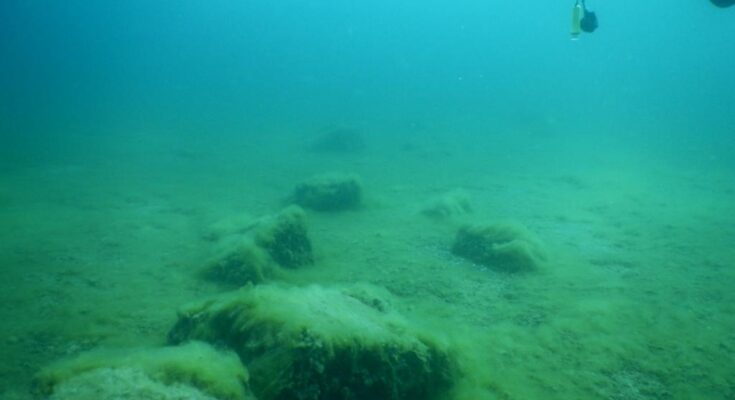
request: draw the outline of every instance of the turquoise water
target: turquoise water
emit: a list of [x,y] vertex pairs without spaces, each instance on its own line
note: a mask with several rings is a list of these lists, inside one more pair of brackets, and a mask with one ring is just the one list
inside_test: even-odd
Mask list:
[[[587,1],[600,20],[600,29],[573,42],[569,34],[571,5],[567,2],[331,1],[78,1],[51,2],[7,0],[0,5],[0,299],[0,398],[29,399],[35,374],[56,361],[90,352],[164,346],[178,309],[189,302],[230,292],[235,288],[203,279],[200,272],[232,244],[226,240],[212,241],[212,231],[237,235],[238,224],[277,213],[290,203],[294,188],[309,177],[334,171],[357,175],[364,195],[360,207],[339,212],[305,211],[315,262],[271,276],[264,285],[339,287],[366,283],[389,291],[394,312],[443,344],[457,364],[451,388],[437,397],[453,399],[723,399],[735,398],[734,270],[735,198],[735,61],[733,46],[735,9],[718,9],[703,0],[665,6],[637,1]],[[451,252],[458,228],[501,221],[524,225],[543,249],[544,257],[533,271],[516,275]],[[320,147],[335,132],[342,132],[347,141]],[[439,203],[440,218],[425,211]]]

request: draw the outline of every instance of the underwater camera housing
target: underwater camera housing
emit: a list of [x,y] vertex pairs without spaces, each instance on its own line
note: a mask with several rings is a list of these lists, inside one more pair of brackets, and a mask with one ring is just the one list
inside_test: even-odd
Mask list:
[[731,5],[735,5],[735,0],[711,0],[711,1],[715,6],[723,8],[733,6]]
[[573,7],[572,11],[571,26],[571,36],[572,40],[577,40],[581,32],[581,19],[583,15],[583,9],[580,3],[578,1]]
[[571,36],[572,40],[576,40],[582,32],[591,33],[595,31],[598,26],[598,22],[596,14],[586,8],[584,1],[577,0],[574,5],[572,10],[571,31]]
[[584,12],[583,17],[580,22],[580,26],[582,31],[589,33],[593,32],[597,29],[598,25],[598,21],[595,13],[591,11],[585,9]]

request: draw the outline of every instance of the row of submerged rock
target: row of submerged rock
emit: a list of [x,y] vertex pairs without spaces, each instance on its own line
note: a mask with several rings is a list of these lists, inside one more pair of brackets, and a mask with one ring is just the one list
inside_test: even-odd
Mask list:
[[[289,197],[290,205],[277,213],[257,218],[237,217],[215,226],[204,236],[213,246],[223,250],[199,272],[203,278],[230,285],[236,289],[182,307],[167,337],[168,347],[128,352],[93,352],[49,366],[36,379],[36,393],[53,400],[120,398],[121,393],[140,399],[149,399],[306,400],[436,399],[446,395],[459,374],[458,364],[452,351],[430,331],[423,330],[392,307],[394,297],[386,289],[367,284],[298,287],[281,282],[281,272],[308,267],[316,262],[307,222],[307,210],[330,212],[360,209],[363,203],[363,188],[357,175],[331,173],[311,178],[297,185]],[[451,246],[452,254],[509,274],[537,270],[545,259],[541,244],[528,230],[517,224],[461,225]],[[452,191],[430,201],[420,212],[428,218],[446,219],[472,212],[468,195],[461,191]]]

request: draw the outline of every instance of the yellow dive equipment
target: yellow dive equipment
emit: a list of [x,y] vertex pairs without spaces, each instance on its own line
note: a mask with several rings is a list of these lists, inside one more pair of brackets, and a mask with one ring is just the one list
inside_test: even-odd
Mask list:
[[584,14],[582,5],[578,2],[576,2],[572,10],[571,29],[571,37],[573,41],[578,38],[581,32],[581,20]]

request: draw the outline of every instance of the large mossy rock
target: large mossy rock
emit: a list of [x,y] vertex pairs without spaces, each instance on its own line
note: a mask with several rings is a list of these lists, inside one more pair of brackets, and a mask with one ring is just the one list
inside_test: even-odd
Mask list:
[[532,271],[538,269],[545,259],[544,252],[540,243],[525,227],[514,223],[499,223],[486,225],[468,225],[460,228],[455,238],[451,251],[456,255],[500,271],[515,272]]
[[169,334],[170,343],[179,343],[194,339],[226,345],[238,353],[249,369],[253,393],[261,400],[343,400],[366,400],[433,399],[441,397],[452,383],[453,360],[438,342],[413,328],[403,317],[388,309],[390,302],[378,295],[359,290],[326,288],[315,286],[302,288],[279,286],[269,284],[248,288],[184,308],[180,313],[178,321]]
[[303,207],[322,212],[331,211],[341,211],[359,208],[362,200],[362,186],[358,177],[352,174],[332,173],[328,173],[315,176],[299,184],[294,190],[292,197],[293,202]]

